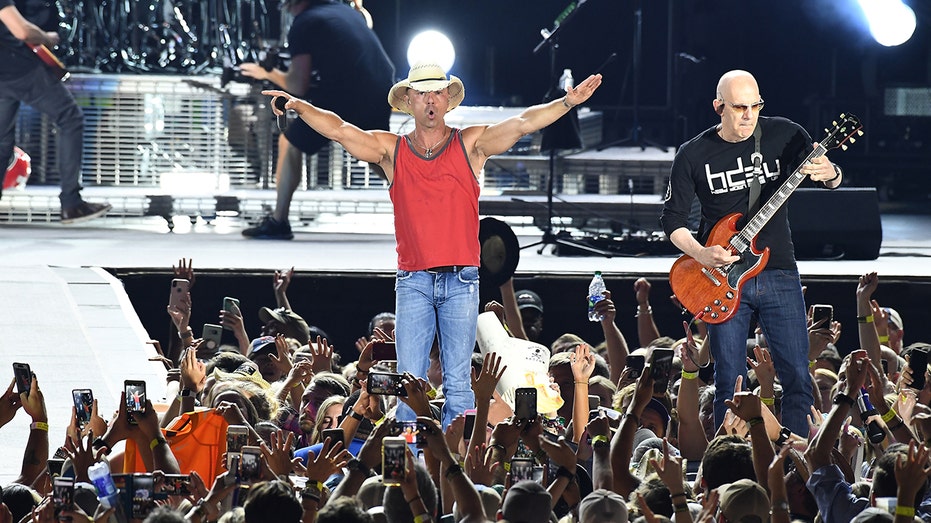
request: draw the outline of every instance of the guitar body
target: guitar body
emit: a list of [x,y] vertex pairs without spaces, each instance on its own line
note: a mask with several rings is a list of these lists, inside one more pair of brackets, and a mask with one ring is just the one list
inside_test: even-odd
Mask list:
[[[757,252],[754,240],[745,251],[734,253],[742,257],[739,261],[722,268],[707,268],[691,257],[684,254],[675,262],[670,271],[670,285],[678,301],[690,312],[703,322],[711,324],[718,324],[728,320],[735,314],[739,306],[741,289],[745,282],[759,273],[765,268],[769,257],[769,248]],[[736,224],[743,214],[736,213],[723,217],[711,230],[706,246],[719,245],[733,252],[734,248],[729,243],[737,232]]]
[[41,44],[34,45],[30,44],[27,44],[40,59],[51,71],[56,78],[62,81],[67,80],[70,75],[62,62],[45,46]]

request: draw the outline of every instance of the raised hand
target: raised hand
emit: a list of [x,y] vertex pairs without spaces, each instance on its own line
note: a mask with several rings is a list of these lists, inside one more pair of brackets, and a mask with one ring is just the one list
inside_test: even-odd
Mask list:
[[16,412],[21,406],[21,397],[14,391],[15,383],[15,379],[13,379],[4,394],[0,398],[0,427],[10,422],[14,417]]
[[491,456],[494,454],[486,453],[486,445],[483,441],[481,444],[474,446],[465,462],[465,472],[474,484],[493,485],[496,469],[500,466],[500,463],[492,461]]
[[611,298],[611,292],[606,290],[604,293],[604,298],[595,304],[594,310],[599,314],[600,314],[601,322],[605,324],[613,323],[616,317],[616,313],[617,313],[615,304]]
[[172,266],[173,273],[175,278],[186,279],[189,281],[189,289],[193,288],[195,281],[195,274],[192,263],[192,258],[181,258],[179,261],[177,266]]
[[[280,429],[270,434],[270,446],[263,441],[259,445],[265,458],[268,468],[277,476],[290,474],[293,470],[291,451],[293,445],[294,433],[290,431],[285,432]],[[323,481],[326,477],[317,479]]]
[[768,387],[771,392],[776,376],[776,370],[771,355],[769,351],[757,345],[754,349],[754,355],[755,359],[747,358],[748,366],[754,370],[757,378],[762,387],[765,383]]
[[201,361],[197,359],[196,350],[192,349],[188,349],[183,354],[180,364],[180,371],[182,388],[199,392],[203,389],[206,383],[206,377],[205,364]]
[[737,392],[731,400],[725,400],[725,403],[732,412],[745,421],[755,418],[761,417],[761,402],[759,397],[751,392]]
[[183,333],[189,329],[189,325],[192,308],[192,299],[189,290],[179,297],[178,305],[168,305],[166,309],[178,331]]
[[476,404],[489,403],[493,396],[497,384],[508,366],[500,367],[502,358],[495,353],[486,353],[483,362],[482,367],[478,374],[472,369],[471,383],[475,398]]
[[293,277],[294,273],[294,269],[293,265],[290,269],[284,270],[276,270],[273,277],[273,289],[276,296],[281,295],[285,295]]
[[431,416],[432,414],[428,397],[427,392],[430,388],[428,383],[423,378],[415,377],[409,373],[405,373],[402,378],[401,382],[408,396],[399,396],[398,400],[403,402],[409,406],[418,416]]
[[583,381],[587,383],[595,368],[595,359],[589,346],[583,343],[576,346],[574,353],[570,358],[570,365],[575,382]]
[[683,477],[683,458],[680,456],[673,456],[670,452],[667,438],[663,438],[663,458],[661,462],[654,459],[650,459],[650,463],[664,484],[670,492],[684,492]]
[[634,289],[636,300],[639,306],[645,307],[649,306],[649,300],[651,288],[650,282],[645,278],[641,277],[636,280],[633,287]]
[[317,335],[316,344],[312,344],[310,347],[313,358],[312,360],[313,366],[314,373],[327,372],[331,372],[332,370],[333,347],[330,346],[325,338]]
[[283,375],[288,375],[292,369],[293,365],[290,355],[290,351],[287,340],[283,334],[277,334],[275,337],[276,354],[270,354],[269,357],[280,370]]

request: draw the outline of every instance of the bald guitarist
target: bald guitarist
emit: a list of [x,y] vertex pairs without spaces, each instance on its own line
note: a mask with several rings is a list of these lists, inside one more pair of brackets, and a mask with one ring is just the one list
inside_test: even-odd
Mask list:
[[[15,132],[15,120],[20,104],[25,103],[48,117],[58,128],[57,167],[61,178],[61,223],[74,223],[102,216],[110,209],[111,205],[85,202],[81,196],[81,169],[83,150],[83,113],[62,82],[60,72],[47,67],[32,48],[39,45],[54,47],[60,39],[56,33],[44,31],[23,17],[12,0],[0,0],[0,85],[0,166],[7,166],[13,151]],[[49,9],[54,9],[54,3],[49,3]]]
[[[755,130],[759,127],[759,202],[764,205],[788,176],[801,166],[799,172],[820,186],[832,189],[841,185],[842,172],[823,155],[801,164],[813,150],[813,141],[802,127],[784,118],[759,116],[764,102],[755,78],[746,71],[734,70],[722,75],[712,104],[721,122],[680,147],[673,163],[661,221],[667,236],[684,253],[698,262],[704,273],[698,278],[722,279],[713,269],[739,262],[742,258],[720,244],[706,246],[712,227],[729,214],[742,213],[744,224],[750,214],[749,204],[756,148]],[[746,348],[751,317],[755,312],[769,345],[783,390],[782,403],[783,424],[797,434],[806,436],[808,428],[806,417],[813,402],[808,365],[808,344],[806,311],[791,240],[786,207],[782,206],[762,228],[755,240],[759,251],[769,246],[769,259],[763,271],[744,282],[737,311],[708,310],[708,326],[715,366],[715,422],[719,427],[727,410],[723,400],[731,398],[737,376],[747,376]],[[688,230],[687,221],[693,199],[697,195],[701,207],[702,219],[697,240]],[[712,315],[733,314],[728,320],[715,324],[710,321]],[[691,310],[692,314],[703,315],[702,311]]]

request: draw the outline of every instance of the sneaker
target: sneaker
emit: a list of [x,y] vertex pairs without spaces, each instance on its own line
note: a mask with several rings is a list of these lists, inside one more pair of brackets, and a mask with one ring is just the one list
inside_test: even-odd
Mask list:
[[108,211],[112,209],[112,205],[105,203],[95,203],[83,202],[75,207],[62,208],[60,215],[62,224],[72,224],[87,221],[105,215]]
[[242,235],[248,238],[263,239],[289,240],[294,238],[290,225],[287,221],[281,222],[275,219],[271,215],[267,215],[254,227],[243,230]]

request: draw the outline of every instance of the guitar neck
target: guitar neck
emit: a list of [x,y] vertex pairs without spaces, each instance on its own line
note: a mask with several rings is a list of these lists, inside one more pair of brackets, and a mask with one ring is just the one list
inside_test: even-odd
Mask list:
[[825,154],[827,150],[820,142],[814,149],[799,165],[780,187],[776,193],[766,202],[740,232],[731,239],[730,243],[738,252],[742,252],[748,248],[753,240],[761,230],[782,206],[806,177],[801,171],[802,167],[808,162]]

